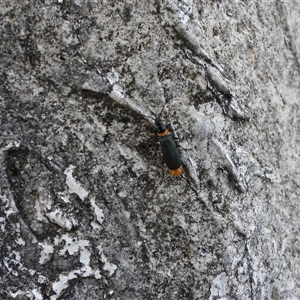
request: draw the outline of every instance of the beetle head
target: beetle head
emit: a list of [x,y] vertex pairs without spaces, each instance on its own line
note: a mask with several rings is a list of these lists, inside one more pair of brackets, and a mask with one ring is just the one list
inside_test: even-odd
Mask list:
[[167,127],[166,126],[158,116],[156,119],[155,117],[155,124],[157,127],[158,134],[159,133],[161,133],[165,131]]

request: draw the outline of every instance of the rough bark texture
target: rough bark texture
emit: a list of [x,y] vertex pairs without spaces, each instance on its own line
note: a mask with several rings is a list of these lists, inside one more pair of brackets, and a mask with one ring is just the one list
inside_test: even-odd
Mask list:
[[[0,248],[0,299],[286,299],[300,299],[299,153],[300,41],[300,5],[298,1],[241,1],[159,0],[155,1],[59,0],[16,1],[2,0],[0,6],[1,125],[0,150],[1,173]],[[185,174],[179,179],[172,178],[165,167],[155,132],[154,120],[157,115],[168,125],[180,150]]]

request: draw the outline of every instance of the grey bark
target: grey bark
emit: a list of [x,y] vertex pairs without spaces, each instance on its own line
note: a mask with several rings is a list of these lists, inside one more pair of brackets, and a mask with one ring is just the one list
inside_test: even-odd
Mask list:
[[[13,1],[3,0],[0,5],[1,126],[0,149],[1,172],[0,177],[0,250],[0,299],[296,299],[300,298],[299,158],[300,34],[299,30],[300,4],[296,1],[201,1],[193,0],[129,1],[93,1],[75,0]],[[172,178],[163,163],[154,124],[157,115],[169,126],[181,154],[184,172],[180,178]]]

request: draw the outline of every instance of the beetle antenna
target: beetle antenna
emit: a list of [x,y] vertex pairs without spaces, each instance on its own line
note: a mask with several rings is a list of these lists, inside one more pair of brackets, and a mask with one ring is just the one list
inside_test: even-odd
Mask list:
[[162,115],[162,113],[165,109],[167,105],[168,104],[164,104],[164,105],[160,112],[156,114],[158,115],[157,116],[161,117]]

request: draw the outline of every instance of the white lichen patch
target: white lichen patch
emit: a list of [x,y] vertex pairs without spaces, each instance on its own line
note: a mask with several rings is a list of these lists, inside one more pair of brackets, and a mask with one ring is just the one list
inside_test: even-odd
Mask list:
[[18,290],[15,292],[11,292],[10,290],[10,296],[15,299],[16,297],[17,299],[17,296],[20,300],[21,298],[18,297],[20,297],[22,296],[22,300],[23,299],[34,299],[33,296],[33,295],[30,291],[26,291]]
[[55,209],[50,212],[46,213],[46,215],[51,222],[63,228],[67,231],[71,231],[72,230],[76,227],[78,226],[78,221],[73,217],[58,209]]
[[64,192],[58,192],[58,194],[63,202],[66,203],[71,203],[70,196],[70,194],[66,191],[62,191]]
[[79,182],[73,177],[72,173],[75,168],[75,166],[71,165],[65,170],[64,174],[67,176],[66,181],[67,186],[68,184],[69,192],[70,194],[74,193],[77,194],[80,199],[83,200],[87,197],[89,193],[80,182]]
[[39,243],[39,245],[42,249],[40,253],[40,257],[39,262],[41,264],[43,264],[49,261],[51,258],[54,251],[54,249],[53,245],[46,242],[42,242],[44,243]]
[[55,293],[57,295],[53,295],[49,298],[52,300],[56,300],[64,289],[66,289],[69,285],[69,280],[71,280],[77,278],[77,271],[72,271],[66,274],[60,274],[58,280],[53,283],[52,285],[52,289]]
[[115,264],[109,263],[105,255],[104,255],[102,247],[100,245],[96,248],[98,248],[100,256],[100,258],[103,264],[104,264],[103,269],[104,271],[108,271],[110,277],[111,276],[112,276],[116,270],[117,268],[117,266]]
[[104,215],[103,210],[99,208],[96,204],[95,199],[92,197],[91,196],[90,203],[94,211],[96,218],[97,221],[101,224],[102,224],[104,219]]
[[223,272],[224,273],[219,274],[213,281],[211,285],[211,289],[210,290],[211,294],[210,295],[209,300],[217,299],[224,300],[228,299],[227,297],[228,291],[229,293],[228,283],[228,279],[227,275]]
[[[61,245],[64,241],[64,246],[57,253],[62,256],[67,255],[74,255],[79,253],[79,262],[81,263],[81,267],[77,269],[73,270],[68,273],[64,273],[59,275],[56,281],[52,283],[52,290],[56,293],[49,298],[52,300],[54,300],[60,297],[61,292],[69,286],[69,281],[75,278],[82,277],[93,277],[97,279],[101,279],[102,278],[100,269],[95,269],[90,266],[90,260],[91,256],[90,247],[91,246],[90,241],[83,239],[79,239],[68,234],[65,234],[60,237],[55,238],[54,244],[57,246]],[[100,261],[102,262],[104,271],[108,271],[109,276],[112,276],[117,268],[117,266],[109,262],[104,254],[101,246],[98,246]],[[52,251],[50,249],[49,253]]]
[[26,244],[24,240],[20,237],[21,238],[16,239],[15,241],[18,245],[25,246]]
[[32,295],[33,294],[35,298],[33,299],[38,300],[43,300],[44,299],[42,294],[41,293],[38,289],[33,289],[32,291]]

